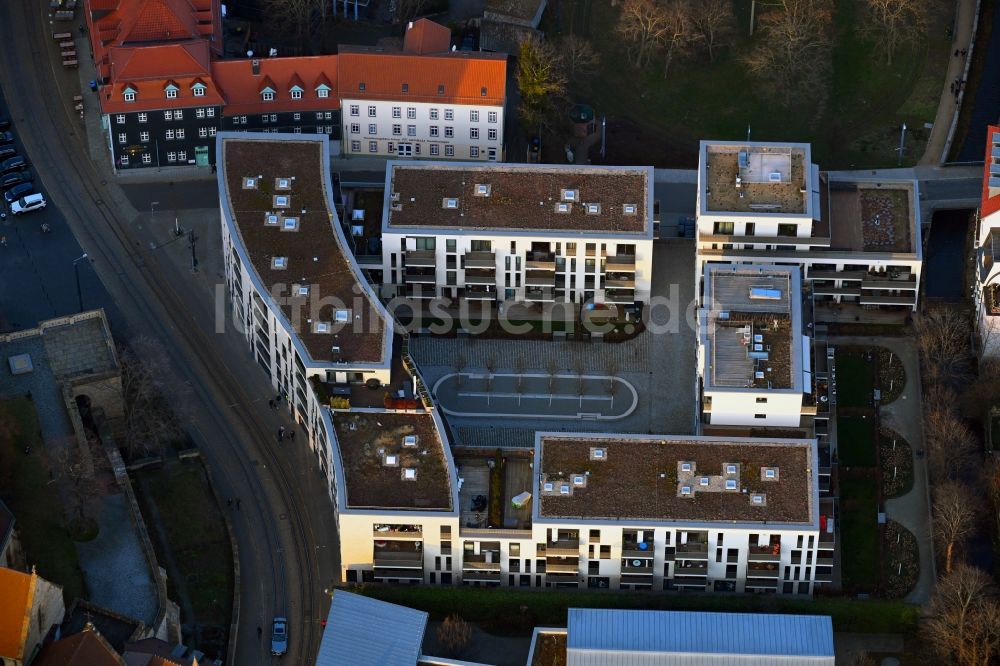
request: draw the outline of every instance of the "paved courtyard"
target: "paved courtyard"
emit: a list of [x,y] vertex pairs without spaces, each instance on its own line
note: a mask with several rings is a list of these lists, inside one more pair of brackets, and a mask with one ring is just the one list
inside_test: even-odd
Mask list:
[[[468,374],[485,374],[485,368],[496,361],[495,373],[511,375],[522,372],[547,376],[550,371],[571,376],[581,367],[586,375],[614,375],[633,387],[637,397],[634,409],[619,419],[596,421],[591,418],[550,418],[523,415],[527,404],[522,394],[522,409],[508,410],[517,398],[504,398],[505,403],[493,403],[478,416],[448,415],[457,446],[533,446],[535,431],[604,431],[634,433],[694,434],[696,421],[695,331],[690,309],[694,300],[694,242],[676,239],[654,243],[653,306],[648,309],[647,330],[635,338],[620,343],[461,338],[438,338],[420,334],[411,339],[411,351],[430,387],[438,387],[438,381],[461,370]],[[453,409],[448,394],[450,382],[443,382],[438,395],[445,410]],[[624,385],[616,394],[614,412],[619,410],[619,393],[625,402],[629,392]],[[584,414],[597,411],[585,404]]]

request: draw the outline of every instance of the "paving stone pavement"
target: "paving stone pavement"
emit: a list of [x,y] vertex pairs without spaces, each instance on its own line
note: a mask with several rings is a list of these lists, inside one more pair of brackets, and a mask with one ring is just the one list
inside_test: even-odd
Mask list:
[[115,369],[114,355],[105,338],[102,320],[97,317],[70,325],[47,329],[42,337],[47,353],[49,365],[56,377],[69,377],[82,373],[98,373]]

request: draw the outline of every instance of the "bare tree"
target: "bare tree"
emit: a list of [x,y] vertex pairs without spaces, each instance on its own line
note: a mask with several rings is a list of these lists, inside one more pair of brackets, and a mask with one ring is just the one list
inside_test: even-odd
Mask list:
[[744,58],[750,72],[763,82],[773,86],[784,95],[787,104],[795,94],[809,92],[813,98],[824,88],[820,84],[831,66],[831,29],[833,13],[832,0],[777,0],[759,18],[760,29],[755,46]]
[[464,385],[464,372],[468,365],[468,358],[463,354],[459,353],[454,357],[453,366],[456,372],[456,384],[459,389]]
[[[928,399],[924,417],[924,439],[927,450],[929,474],[935,483],[961,478],[967,475],[975,466],[979,447],[978,441],[975,435],[970,429],[952,410],[953,403],[932,402]],[[934,390],[928,393],[943,393],[946,391]]]
[[959,402],[964,416],[970,419],[981,420],[988,418],[988,413],[991,407],[1000,404],[1000,359],[994,358],[987,358],[980,361],[977,376],[962,392],[962,398]]
[[437,638],[453,656],[460,654],[469,642],[472,635],[472,630],[471,625],[459,616],[454,614],[446,617],[437,630]]
[[669,29],[668,20],[664,7],[655,0],[625,0],[619,16],[617,31],[629,45],[629,58],[635,67],[640,68],[648,64],[660,46],[665,35]]
[[694,38],[699,45],[708,51],[710,62],[714,62],[714,55],[717,48],[726,45],[728,39],[732,37],[736,29],[736,21],[731,0],[702,0],[692,4],[691,21]]
[[574,80],[577,74],[585,74],[591,72],[600,61],[599,55],[593,48],[589,40],[579,36],[571,34],[562,39],[559,43],[560,50],[568,72],[569,79]]
[[93,461],[87,452],[82,451],[78,442],[71,438],[66,438],[50,458],[56,475],[66,480],[62,486],[72,504],[72,511],[74,520],[82,520],[87,519],[87,506],[89,501],[98,491],[100,486],[95,477]]
[[557,379],[558,369],[558,364],[554,356],[549,356],[549,357],[546,363],[546,372],[548,376],[548,382],[549,404],[551,407],[554,395],[555,384]]
[[984,486],[989,497],[990,505],[987,512],[993,522],[992,529],[993,534],[1000,534],[1000,463],[994,459],[984,470],[985,481]]
[[514,358],[514,370],[516,375],[515,382],[515,390],[518,395],[518,405],[520,406],[522,397],[526,389],[524,375],[527,368],[527,363],[523,355],[519,354]]
[[551,44],[533,37],[524,40],[520,43],[518,57],[517,82],[521,96],[520,115],[526,125],[533,128],[548,121],[558,106],[558,102],[565,97],[567,81],[562,58]]
[[953,571],[954,551],[973,531],[976,517],[975,510],[976,502],[975,498],[965,485],[953,480],[942,484],[935,489],[933,496],[933,521],[935,536],[944,554],[946,574]]
[[989,576],[982,570],[960,563],[952,572],[942,577],[938,583],[928,608],[923,626],[923,631],[933,649],[944,662],[961,666],[980,666],[993,662],[1000,653],[1000,608]]
[[609,379],[609,393],[613,398],[617,392],[618,384],[616,378],[619,372],[619,366],[617,360],[609,354],[605,361],[605,372]]
[[941,307],[924,313],[915,319],[915,329],[918,345],[925,368],[924,377],[926,383],[934,383],[940,379],[947,381],[961,380],[968,377],[971,357],[969,345],[970,323],[968,316],[957,308]]
[[691,20],[692,6],[687,0],[667,0],[663,6],[663,10],[666,21],[666,28],[662,40],[662,48],[664,56],[664,62],[663,77],[667,77],[671,65],[675,57],[688,51],[694,41],[694,34]]
[[400,0],[397,14],[400,21],[405,23],[414,19],[424,14],[429,4],[429,0]]
[[875,38],[875,42],[886,58],[886,64],[891,66],[895,53],[900,46],[914,44],[926,34],[928,21],[927,3],[922,0],[865,0],[868,20],[861,23],[862,31]]
[[317,16],[325,20],[327,0],[265,0],[263,9],[270,21],[283,28],[294,32],[298,44],[307,45],[312,35],[312,29],[322,24],[314,20]]
[[[184,384],[175,380],[164,349],[156,340],[147,336],[138,336],[120,353],[121,377],[124,411],[125,442],[127,455],[132,458],[136,455],[155,455],[160,449],[163,442],[179,438],[181,434],[174,414],[168,406],[162,391],[168,383],[174,391],[183,390]],[[174,400],[174,406],[180,406],[180,402]]]

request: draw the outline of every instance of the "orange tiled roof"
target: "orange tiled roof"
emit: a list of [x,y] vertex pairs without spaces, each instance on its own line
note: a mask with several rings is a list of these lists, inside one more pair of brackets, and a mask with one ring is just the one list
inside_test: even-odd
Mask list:
[[409,23],[404,38],[403,50],[410,53],[423,54],[447,52],[450,48],[451,34],[449,28],[424,18]]
[[40,652],[38,658],[33,662],[33,666],[124,666],[125,662],[98,632],[87,626],[83,631],[64,638],[48,645]]
[[992,147],[994,135],[1000,133],[1000,126],[991,126],[987,127],[987,135],[982,194],[982,198],[980,210],[980,216],[985,217],[994,213],[1000,210],[1000,195],[989,197],[989,172],[992,161]]
[[[222,106],[224,101],[210,74],[210,56],[207,43],[202,40],[143,47],[117,47],[111,50],[111,85],[101,88],[100,99],[102,111],[106,113],[115,113],[203,106]],[[178,87],[177,96],[173,98],[166,98],[165,88],[169,83]],[[130,88],[136,92],[135,102],[126,102],[123,95],[126,88]],[[205,86],[205,95],[197,97],[193,94],[196,82]]]
[[28,633],[35,586],[36,574],[28,574],[6,568],[0,568],[0,656],[18,661],[24,658],[23,652]]
[[[389,53],[362,47],[341,47],[339,58],[339,81],[341,97],[347,99],[377,99],[491,105],[503,105],[505,97],[506,75],[506,55],[458,52],[435,55],[416,55],[399,52]],[[407,85],[407,93],[402,92],[403,84]]]
[[[331,110],[339,108],[339,99],[337,95],[338,55],[324,56],[264,58],[259,60],[259,74],[253,74],[252,60],[230,60],[213,62],[211,66],[212,76],[227,101],[225,111],[226,115],[236,115],[272,112]],[[263,101],[260,91],[266,81],[275,91],[275,100]],[[290,90],[295,84],[303,88],[302,99],[292,99]],[[316,90],[320,85],[326,85],[331,89],[327,98],[318,97]]]

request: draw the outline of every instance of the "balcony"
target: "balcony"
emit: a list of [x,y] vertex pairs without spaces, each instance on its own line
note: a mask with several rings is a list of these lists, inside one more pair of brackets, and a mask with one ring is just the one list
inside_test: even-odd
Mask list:
[[501,571],[476,570],[474,571],[469,570],[461,572],[463,581],[472,582],[494,582],[499,583],[501,579]]
[[690,542],[686,544],[680,544],[676,546],[676,559],[680,560],[685,559],[707,560],[708,556],[707,551],[707,543]]
[[389,580],[410,580],[423,581],[423,573],[422,569],[376,569],[374,572],[374,580],[381,582]]
[[377,527],[373,529],[373,537],[377,540],[386,540],[390,539],[403,540],[411,540],[422,541],[422,530],[419,528],[381,528]]
[[816,567],[832,567],[834,562],[833,557],[817,557],[815,563]]
[[778,565],[774,564],[770,565],[756,564],[749,564],[747,571],[747,578],[756,578],[777,579],[779,575]]
[[915,304],[917,299],[917,294],[914,292],[907,296],[897,295],[874,290],[872,291],[866,291],[862,292],[859,303],[863,305],[906,305],[911,306]]
[[403,297],[410,299],[432,299],[436,298],[436,287],[431,285],[418,284],[410,284],[406,285],[402,293]]
[[639,549],[637,544],[624,544],[622,550],[622,557],[628,559],[638,558],[643,559],[654,559],[654,554],[651,542],[646,549]]
[[832,568],[827,569],[822,571],[818,568],[815,572],[814,581],[817,583],[833,583],[833,573]]
[[543,271],[539,271],[527,270],[525,276],[525,286],[530,287],[554,287],[556,279],[554,273]]
[[607,257],[605,267],[606,272],[635,272],[635,255],[619,255],[615,256]]
[[546,546],[546,557],[550,558],[555,557],[579,557],[579,540],[575,539],[563,539],[552,542],[548,542]]
[[465,285],[495,285],[496,282],[495,271],[493,271],[482,269],[467,269],[465,271]]
[[405,265],[409,267],[432,267],[436,266],[436,255],[434,251],[420,250],[414,250],[405,252]]
[[707,564],[693,564],[687,563],[685,564],[678,564],[675,568],[674,573],[675,577],[684,576],[698,576],[702,577],[707,576]]
[[745,585],[746,589],[755,589],[776,590],[778,585],[778,579],[750,579],[748,578]]
[[495,253],[491,252],[473,251],[469,251],[464,254],[466,268],[474,268],[491,269],[495,271],[496,267]]
[[415,268],[407,267],[404,274],[404,281],[408,283],[425,284],[436,284],[436,273],[434,270],[430,270],[419,268]]
[[621,570],[622,575],[637,576],[647,576],[652,577],[654,574],[653,568],[649,567],[626,565],[622,565]]
[[527,302],[554,302],[555,296],[553,289],[539,288],[525,288],[524,300]]
[[482,556],[472,557],[467,557],[463,558],[463,571],[501,571],[501,565],[497,554],[496,561],[487,561]]
[[810,268],[807,272],[806,278],[809,280],[844,280],[861,281],[868,275],[866,271],[860,270],[846,270],[842,271],[830,270],[815,270]]
[[628,289],[605,289],[604,296],[604,302],[613,304],[632,305],[635,301],[635,295],[634,290]]
[[549,560],[546,564],[546,573],[551,574],[556,573],[571,574],[575,574],[579,573],[579,563],[575,561],[573,562],[565,562]]
[[861,296],[861,289],[858,287],[838,287],[818,284],[814,283],[813,288],[814,294],[819,295],[846,296]]
[[383,552],[383,549],[376,549],[374,553],[374,565],[376,569],[381,568],[412,568],[423,569],[422,551],[387,551]]
[[546,578],[547,582],[555,583],[560,586],[575,585],[579,585],[579,575],[578,571],[573,573],[549,573]]
[[861,285],[863,289],[872,289],[909,290],[916,291],[918,286],[914,277],[910,276],[903,278],[894,278],[886,277],[884,273],[876,276],[869,275],[863,280]]
[[538,270],[555,271],[555,256],[553,253],[533,252],[528,252],[526,262],[526,269],[531,270]]
[[497,291],[493,288],[479,287],[472,287],[470,286],[459,290],[459,296],[468,300],[496,300]]
[[631,290],[635,288],[635,279],[631,276],[625,276],[615,275],[613,276],[607,276],[604,281],[604,285],[605,289],[627,289]]

